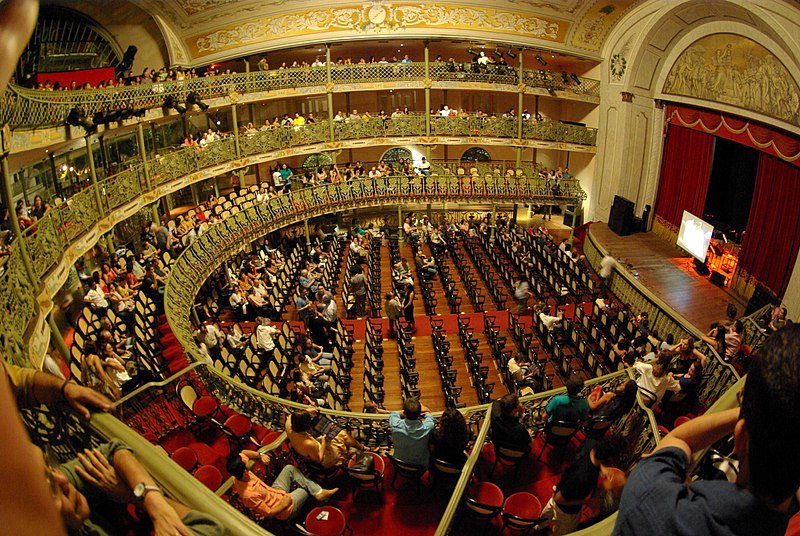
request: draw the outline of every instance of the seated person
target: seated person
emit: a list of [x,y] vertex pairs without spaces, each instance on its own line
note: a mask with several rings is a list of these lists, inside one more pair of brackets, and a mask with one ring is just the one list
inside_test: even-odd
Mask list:
[[548,422],[557,421],[576,423],[585,419],[589,412],[589,405],[585,398],[581,397],[580,394],[584,387],[584,379],[578,374],[572,373],[565,383],[567,394],[555,395],[546,406],[546,411],[548,415]]
[[551,308],[548,304],[542,310],[539,316],[543,323],[545,327],[548,331],[552,331],[557,330],[563,328],[563,311],[559,310],[557,313],[557,316],[550,316]]
[[440,460],[457,465],[463,465],[467,459],[466,449],[471,439],[471,435],[463,414],[454,408],[449,407],[444,410],[438,422],[438,425],[430,437],[430,443],[432,447],[432,456]]
[[[800,328],[792,327],[777,331],[761,345],[756,358],[751,363],[743,389],[740,407],[704,414],[677,427],[661,440],[654,452],[637,463],[623,492],[614,533],[620,535],[696,533],[700,534],[781,535],[792,533],[787,528],[791,515],[796,511],[796,496],[800,481],[800,451],[797,446],[800,417],[800,352],[797,342],[800,338]],[[740,467],[735,482],[687,478],[694,455],[733,435],[734,451]]]
[[415,398],[407,398],[403,404],[403,411],[388,411],[373,405],[376,412],[390,415],[389,422],[392,433],[392,440],[394,447],[394,456],[404,462],[427,467],[429,460],[429,438],[435,426],[435,421],[428,408]]
[[524,412],[524,407],[520,402],[518,396],[513,394],[508,394],[492,403],[491,417],[492,441],[514,449],[525,451],[529,449],[531,441],[530,432],[520,420]]
[[535,392],[542,391],[544,386],[543,377],[543,369],[537,364],[531,363],[527,357],[520,353],[515,357],[510,358],[507,364],[509,372],[518,388],[529,387]]
[[702,381],[703,373],[703,363],[698,359],[693,362],[688,371],[684,374],[676,374],[672,376],[678,383],[680,393],[685,393],[690,396],[696,394]]
[[673,378],[672,373],[666,373],[665,362],[669,359],[662,351],[656,361],[651,364],[638,361],[633,364],[633,368],[640,374],[636,381],[639,388],[644,391],[646,395],[645,399],[650,406],[660,402],[667,391],[678,392],[680,389],[678,382]]
[[415,257],[415,262],[419,269],[429,277],[433,277],[437,275],[437,270],[435,265],[435,261],[431,258],[427,258],[422,250],[423,249],[419,249],[417,254]]
[[615,460],[626,448],[626,440],[618,434],[610,434],[597,441],[590,440],[584,445],[573,463],[565,469],[558,484],[554,488],[554,494],[542,510],[541,521],[535,528],[541,530],[550,526],[553,535],[557,536],[575,531],[580,521],[583,504],[597,487],[599,477],[609,472]]
[[329,440],[325,435],[315,438],[310,433],[314,421],[318,414],[318,409],[308,411],[296,411],[286,418],[285,426],[286,433],[292,448],[300,455],[320,464],[326,468],[344,464],[351,457],[352,451],[364,451],[364,447],[345,430],[341,430],[334,438]]
[[596,418],[601,417],[605,417],[609,420],[615,420],[628,413],[635,403],[635,399],[638,388],[635,380],[629,380],[617,387],[617,389],[610,391],[603,391],[601,386],[597,386],[590,394],[587,399],[592,417]]
[[[299,469],[291,465],[285,465],[276,479],[270,487],[249,470],[258,458],[268,464],[268,455],[260,455],[255,451],[244,450],[238,456],[234,455],[227,463],[227,470],[234,479],[233,489],[238,495],[243,505],[254,514],[261,517],[287,520],[299,513],[310,495],[321,503],[337,493],[338,488],[324,489],[301,473]],[[293,484],[298,486],[292,491]]]
[[132,452],[124,443],[115,439],[60,466],[47,468],[47,475],[57,507],[70,534],[120,534],[120,519],[124,518],[126,505],[135,499],[149,516],[156,534],[225,535],[225,528],[211,516],[193,510],[182,504],[167,498]]

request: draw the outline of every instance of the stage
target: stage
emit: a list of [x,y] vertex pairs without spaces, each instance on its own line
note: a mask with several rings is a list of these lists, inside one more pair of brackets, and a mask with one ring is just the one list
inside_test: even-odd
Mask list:
[[638,233],[633,235],[622,237],[611,231],[606,223],[596,222],[591,224],[591,235],[611,254],[625,264],[633,265],[630,271],[639,273],[638,280],[646,287],[657,295],[700,330],[707,333],[711,323],[725,318],[727,305],[732,302],[737,308],[740,316],[744,313],[746,303],[734,295],[727,288],[721,288],[710,282],[708,276],[702,278],[694,269],[693,259],[675,246],[668,243],[652,233]]

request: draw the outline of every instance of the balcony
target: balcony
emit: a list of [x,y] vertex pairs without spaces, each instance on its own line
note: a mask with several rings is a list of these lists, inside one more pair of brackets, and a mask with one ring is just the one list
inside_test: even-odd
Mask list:
[[559,74],[551,71],[494,67],[490,69],[474,69],[472,64],[429,63],[407,63],[331,66],[329,74],[325,67],[280,69],[156,83],[87,90],[53,92],[29,89],[11,85],[0,101],[0,123],[7,124],[13,129],[36,129],[63,125],[70,110],[76,106],[84,107],[89,118],[95,113],[114,108],[117,104],[150,110],[149,117],[157,117],[166,97],[173,96],[183,103],[188,93],[195,92],[212,106],[219,106],[233,102],[252,102],[272,98],[283,98],[300,92],[304,95],[400,88],[413,89],[434,88],[442,89],[457,88],[532,94],[599,103],[599,80],[578,77],[581,83],[565,82]]

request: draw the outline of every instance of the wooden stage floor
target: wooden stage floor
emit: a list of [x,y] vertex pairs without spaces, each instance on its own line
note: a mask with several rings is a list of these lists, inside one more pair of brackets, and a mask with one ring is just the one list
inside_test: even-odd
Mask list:
[[622,259],[623,264],[633,264],[631,271],[639,273],[639,281],[682,315],[702,332],[707,332],[711,323],[725,318],[727,305],[734,302],[741,316],[747,304],[726,288],[721,288],[710,282],[708,277],[702,277],[695,272],[692,259],[681,250],[652,233],[641,233],[622,237],[610,230],[606,223],[596,222],[591,225],[592,236],[617,259]]

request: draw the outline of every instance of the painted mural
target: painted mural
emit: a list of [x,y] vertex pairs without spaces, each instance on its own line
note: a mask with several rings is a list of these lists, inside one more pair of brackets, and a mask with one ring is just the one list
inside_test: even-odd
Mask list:
[[751,39],[731,34],[714,34],[698,40],[683,52],[670,71],[664,89],[665,93],[687,96],[726,104],[753,111],[800,126],[800,92],[797,84],[785,66],[768,50]]

